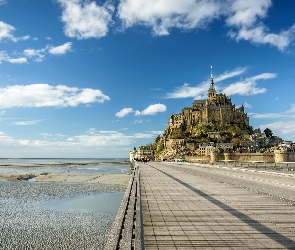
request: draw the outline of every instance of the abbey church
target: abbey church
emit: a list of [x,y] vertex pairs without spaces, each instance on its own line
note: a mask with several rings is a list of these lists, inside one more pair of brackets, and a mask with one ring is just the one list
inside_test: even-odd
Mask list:
[[208,125],[212,124],[221,125],[231,124],[244,125],[249,126],[249,119],[244,111],[244,106],[238,107],[232,104],[231,99],[224,94],[217,94],[214,87],[214,83],[211,69],[211,81],[210,86],[208,92],[208,96],[207,100],[194,100],[192,106],[193,107],[186,107],[182,109],[182,113],[178,114],[172,114],[169,119],[168,126],[168,131],[177,128],[184,130],[186,130],[196,124]]

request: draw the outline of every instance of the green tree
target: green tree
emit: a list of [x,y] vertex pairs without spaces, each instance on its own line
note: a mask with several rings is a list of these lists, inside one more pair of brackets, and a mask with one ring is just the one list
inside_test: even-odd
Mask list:
[[267,127],[264,131],[264,132],[266,136],[267,138],[268,136],[268,138],[273,136],[273,132],[268,128]]
[[236,148],[237,147],[240,145],[240,138],[237,137],[232,139],[232,142]]
[[158,143],[160,141],[161,137],[159,134],[155,139],[155,143]]

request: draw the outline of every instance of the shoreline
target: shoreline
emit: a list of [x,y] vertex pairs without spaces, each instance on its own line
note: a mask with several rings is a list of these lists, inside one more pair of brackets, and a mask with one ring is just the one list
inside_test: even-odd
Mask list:
[[[86,162],[82,163],[76,162],[54,163],[44,163],[12,162],[8,164],[6,163],[0,162],[0,179],[8,181],[18,181],[41,182],[56,182],[79,183],[99,184],[120,185],[126,187],[129,181],[131,174],[131,162],[101,162],[97,163],[91,162]],[[99,167],[111,166],[112,165],[130,165],[130,170],[128,174],[118,173],[108,173],[100,169]],[[96,170],[90,171],[88,167],[92,167],[99,166]]]

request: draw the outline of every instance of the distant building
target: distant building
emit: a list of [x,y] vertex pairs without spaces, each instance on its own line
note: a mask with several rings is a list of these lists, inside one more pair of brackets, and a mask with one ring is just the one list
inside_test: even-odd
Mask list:
[[[244,106],[238,107],[232,104],[231,99],[224,94],[217,94],[214,85],[213,77],[211,71],[211,81],[210,86],[208,92],[208,96],[207,100],[194,100],[192,106],[193,107],[186,107],[182,109],[182,113],[176,114],[172,114],[169,119],[168,126],[168,134],[172,129],[179,128],[186,129],[190,127],[195,124],[205,124],[203,125],[216,124],[220,125],[229,124],[244,124],[249,127],[249,119],[247,115],[244,111]],[[214,136],[215,139],[219,135],[211,132],[209,136]]]
[[140,146],[137,151],[135,147],[134,148],[131,152],[130,150],[130,161],[134,160],[135,159],[143,159],[144,157],[148,159],[153,160],[154,158],[154,151],[147,146]]
[[214,144],[213,142],[210,142],[206,143],[202,143],[199,145],[199,149],[197,150],[197,154],[200,156],[209,156],[214,149],[215,149]]
[[216,149],[218,149],[225,152],[230,151],[234,150],[233,149],[234,144],[232,143],[216,143]]

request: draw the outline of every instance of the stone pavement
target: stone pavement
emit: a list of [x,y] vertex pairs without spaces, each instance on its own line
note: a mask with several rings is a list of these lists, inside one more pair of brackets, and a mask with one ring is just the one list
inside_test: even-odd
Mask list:
[[139,163],[142,206],[145,249],[231,249],[295,249],[295,206],[256,193],[252,191],[232,186],[225,183],[183,171],[185,164],[181,165],[170,163],[149,162],[148,164]]

